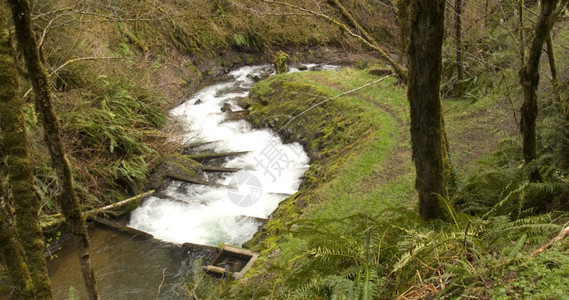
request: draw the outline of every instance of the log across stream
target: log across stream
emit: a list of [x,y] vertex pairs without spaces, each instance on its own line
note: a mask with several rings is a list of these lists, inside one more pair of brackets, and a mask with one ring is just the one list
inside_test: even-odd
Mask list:
[[[238,155],[216,158],[211,172],[206,172],[206,179],[211,185],[192,184],[174,180],[162,191],[145,199],[140,207],[132,211],[127,226],[151,234],[154,238],[124,234],[98,225],[91,230],[91,252],[100,291],[104,299],[156,299],[160,289],[160,299],[183,299],[183,290],[180,286],[185,276],[189,275],[195,259],[212,257],[212,248],[182,246],[186,243],[215,246],[221,243],[239,247],[253,236],[260,224],[260,220],[268,217],[283,199],[297,191],[304,173],[308,168],[308,157],[299,144],[283,144],[275,133],[267,129],[254,129],[244,120],[227,118],[229,112],[243,110],[235,104],[239,98],[246,97],[256,78],[271,71],[270,65],[244,67],[229,73],[231,79],[205,87],[184,103],[171,111],[172,118],[178,118],[185,126],[187,131],[182,141],[200,145],[191,149],[194,154],[207,153],[238,153]],[[68,242],[49,267],[55,299],[66,299],[71,285],[84,298],[83,287],[72,244]]]

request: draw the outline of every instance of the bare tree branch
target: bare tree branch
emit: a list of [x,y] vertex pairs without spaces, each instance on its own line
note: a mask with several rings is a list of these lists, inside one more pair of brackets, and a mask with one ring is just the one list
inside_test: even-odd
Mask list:
[[[116,59],[120,59],[120,57],[83,57],[79,58],[76,58],[67,60],[67,61],[49,73],[49,76],[53,76],[55,74],[63,68],[73,63],[79,62],[82,61],[101,60]],[[32,92],[33,88],[29,88],[24,94],[20,99],[24,99]]]
[[295,116],[281,127],[278,131],[277,133],[281,131],[287,127],[288,125],[301,116],[318,106],[337,98],[353,93],[367,87],[380,82],[388,78],[393,76],[394,75],[389,75],[380,78],[372,82],[363,85],[353,89],[334,96],[321,101],[313,105],[307,109]]
[[340,27],[344,31],[364,44],[364,45],[378,53],[382,59],[389,63],[399,78],[406,82],[407,78],[407,70],[397,63],[390,58],[385,51],[375,44],[374,44],[358,34],[349,29],[346,24],[342,23],[323,13],[319,12],[295,5],[289,3],[277,1],[269,0],[259,0],[262,2],[269,4],[273,4],[282,6],[287,7],[291,9],[297,10],[323,19],[327,21]]

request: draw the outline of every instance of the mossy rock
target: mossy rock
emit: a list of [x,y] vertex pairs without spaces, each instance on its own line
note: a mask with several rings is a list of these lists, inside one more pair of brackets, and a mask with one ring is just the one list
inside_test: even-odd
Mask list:
[[365,134],[369,128],[359,121],[362,111],[355,106],[349,105],[348,100],[338,99],[315,107],[299,117],[295,117],[307,110],[317,103],[331,96],[329,91],[312,85],[294,80],[291,76],[275,76],[260,82],[251,89],[249,100],[251,104],[249,111],[248,119],[257,127],[268,127],[278,131],[285,142],[297,142],[303,146],[312,160],[320,160],[339,150],[344,145],[349,144]]
[[153,171],[148,181],[148,188],[159,190],[166,182],[167,184],[169,178],[174,178],[185,179],[188,181],[192,181],[192,179],[200,179],[203,177],[203,173],[201,169],[201,164],[185,155],[175,153],[164,157],[162,161]]
[[289,61],[290,63],[290,57],[286,53],[282,51],[278,51],[273,57],[273,61],[275,69],[277,74],[287,73],[289,69],[288,66]]

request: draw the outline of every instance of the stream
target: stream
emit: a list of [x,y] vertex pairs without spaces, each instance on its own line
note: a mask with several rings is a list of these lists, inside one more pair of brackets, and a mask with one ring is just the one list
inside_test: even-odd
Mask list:
[[224,121],[227,114],[221,111],[222,107],[236,111],[243,110],[235,104],[236,99],[247,97],[249,88],[254,84],[253,77],[259,76],[270,71],[270,65],[244,67],[229,73],[234,80],[211,85],[199,91],[190,99],[170,112],[172,116],[184,122],[187,132],[182,142],[189,143],[207,143],[203,146],[191,150],[198,152],[247,152],[219,162],[223,167],[240,169],[236,173],[206,174],[206,180],[217,185],[211,186],[172,182],[164,192],[169,199],[150,197],[138,208],[131,213],[130,227],[153,234],[156,238],[175,243],[187,242],[213,246],[223,243],[239,246],[251,238],[260,224],[256,218],[266,219],[282,200],[297,191],[303,174],[308,168],[308,157],[299,144],[283,144],[278,136],[268,129],[257,130],[244,120],[234,121]]
[[[91,257],[97,276],[99,291],[103,299],[184,299],[183,278],[191,274],[193,263],[199,258],[205,259],[211,256],[211,250],[187,246],[183,243],[217,246],[221,243],[239,247],[253,236],[263,222],[276,208],[281,201],[298,190],[304,173],[308,168],[309,158],[298,143],[284,144],[275,133],[267,129],[255,129],[244,120],[226,121],[228,107],[233,112],[243,110],[237,106],[237,100],[248,95],[248,91],[258,78],[271,72],[272,65],[242,67],[229,73],[229,79],[206,87],[200,90],[184,103],[170,111],[171,116],[183,123],[186,131],[180,142],[203,145],[192,149],[193,153],[244,152],[233,156],[208,162],[217,166],[237,169],[237,172],[205,173],[205,179],[212,185],[203,185],[172,181],[160,194],[146,198],[140,207],[131,212],[127,226],[153,235],[155,239],[146,239],[129,235],[98,225],[90,229],[91,241]],[[48,264],[55,299],[67,299],[70,287],[74,287],[82,300],[86,297],[72,241],[68,241],[59,253],[57,259]],[[337,66],[318,66],[334,70]]]

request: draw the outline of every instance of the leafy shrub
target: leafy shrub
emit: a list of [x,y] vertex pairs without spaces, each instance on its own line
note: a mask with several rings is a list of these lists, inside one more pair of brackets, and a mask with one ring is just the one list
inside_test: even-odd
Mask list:
[[[110,187],[131,193],[140,190],[148,170],[149,164],[159,156],[160,142],[164,142],[164,137],[155,137],[160,135],[157,130],[163,127],[168,120],[161,106],[162,99],[154,96],[145,90],[135,92],[134,87],[112,78],[102,77],[96,80],[92,89],[87,92],[82,91],[80,100],[73,110],[63,115],[65,135],[74,136],[71,153],[77,161],[87,165],[87,173],[97,178],[103,178]],[[83,174],[83,179],[88,174]]]

